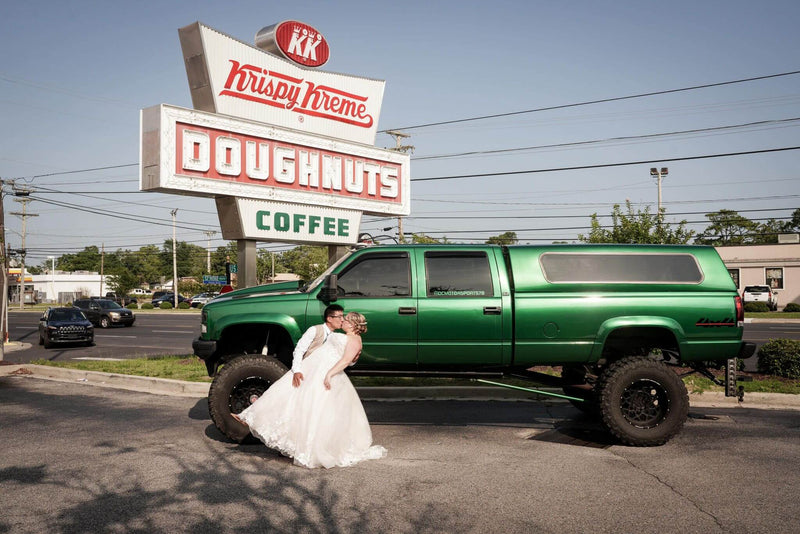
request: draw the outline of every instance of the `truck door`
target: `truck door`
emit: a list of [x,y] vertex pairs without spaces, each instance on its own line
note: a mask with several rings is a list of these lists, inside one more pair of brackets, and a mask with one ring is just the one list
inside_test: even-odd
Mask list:
[[361,254],[338,273],[338,299],[336,303],[344,306],[345,312],[356,311],[366,316],[368,332],[363,336],[363,347],[359,362],[373,367],[377,366],[414,368],[417,361],[417,321],[416,300],[412,294],[412,266],[409,251],[376,251]]
[[490,250],[472,249],[425,252],[418,262],[418,271],[424,272],[424,276],[419,276],[418,290],[419,294],[418,304],[419,326],[418,347],[420,367],[474,364],[480,366],[501,365],[503,352],[503,328],[504,310],[494,254]]

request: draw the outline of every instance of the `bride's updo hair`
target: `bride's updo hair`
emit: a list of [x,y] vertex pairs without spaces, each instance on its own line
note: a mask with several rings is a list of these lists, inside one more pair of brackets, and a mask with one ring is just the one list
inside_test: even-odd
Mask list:
[[348,312],[345,318],[354,328],[354,333],[361,335],[367,332],[367,322],[365,317],[361,314],[357,312]]

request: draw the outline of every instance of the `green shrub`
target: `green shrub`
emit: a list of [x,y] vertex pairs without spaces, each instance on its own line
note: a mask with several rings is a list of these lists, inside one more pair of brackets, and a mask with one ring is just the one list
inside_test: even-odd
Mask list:
[[134,310],[138,309],[138,304],[136,303],[129,303],[126,307],[129,309]]
[[151,303],[147,302],[141,305],[141,309],[151,310],[155,308],[154,307]]
[[751,302],[744,305],[744,312],[766,312],[770,311],[767,303],[763,302]]
[[173,305],[171,302],[167,301],[164,301],[159,304],[160,309],[173,309]]
[[773,375],[791,379],[800,379],[800,340],[782,339],[773,339],[761,346],[758,352],[758,372]]
[[198,303],[196,307],[199,311],[200,310],[204,307],[204,304],[202,303]]
[[192,308],[191,307],[190,304],[184,301],[185,302],[181,302],[178,304],[178,308],[183,310]]
[[785,312],[800,312],[800,304],[799,304],[792,302],[787,304],[783,310]]

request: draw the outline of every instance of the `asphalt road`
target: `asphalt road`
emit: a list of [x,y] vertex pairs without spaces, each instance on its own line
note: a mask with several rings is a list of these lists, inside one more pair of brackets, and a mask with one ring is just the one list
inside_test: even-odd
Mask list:
[[694,408],[683,432],[663,447],[633,448],[609,444],[592,423],[563,402],[444,401],[364,402],[376,442],[389,448],[388,458],[341,469],[307,471],[259,444],[240,445],[226,441],[210,423],[205,399],[163,396],[19,376],[0,377],[0,485],[3,489],[0,532],[30,533],[137,532],[391,532],[560,533],[564,532],[721,533],[794,533],[800,521],[795,485],[800,478],[800,411],[744,408]]
[[62,360],[81,358],[133,358],[147,355],[192,354],[192,341],[200,335],[200,316],[198,312],[182,313],[178,311],[147,313],[137,313],[135,325],[130,327],[95,328],[95,345],[91,347],[76,345],[61,345],[47,350],[38,344],[38,325],[39,313],[30,312],[10,311],[9,316],[9,340],[31,344],[31,348],[6,354],[6,361],[26,363],[39,359]]
[[[9,340],[30,343],[32,348],[7,354],[5,360],[18,363],[27,363],[39,359],[61,360],[80,358],[131,358],[146,355],[173,354],[192,354],[191,342],[199,335],[200,322],[199,313],[182,313],[177,311],[156,313],[138,313],[135,325],[131,328],[117,327],[107,329],[95,328],[96,343],[94,347],[72,346],[62,346],[47,350],[38,345],[38,313],[13,311],[9,315]],[[759,346],[773,338],[800,339],[800,322],[784,322],[780,323],[746,323],[744,331],[744,340],[754,342]],[[746,361],[746,370],[756,371],[756,356]]]

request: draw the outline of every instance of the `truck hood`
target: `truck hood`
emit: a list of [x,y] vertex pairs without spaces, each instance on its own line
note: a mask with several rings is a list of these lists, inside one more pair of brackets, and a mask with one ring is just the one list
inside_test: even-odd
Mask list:
[[303,282],[300,280],[295,281],[281,282],[240,289],[235,291],[216,296],[214,300],[218,300],[222,297],[239,297],[254,294],[268,293],[287,292],[297,291]]

